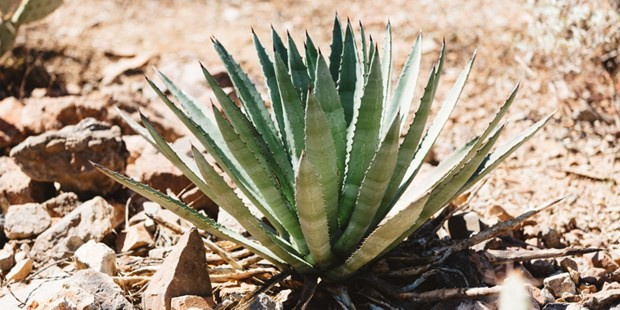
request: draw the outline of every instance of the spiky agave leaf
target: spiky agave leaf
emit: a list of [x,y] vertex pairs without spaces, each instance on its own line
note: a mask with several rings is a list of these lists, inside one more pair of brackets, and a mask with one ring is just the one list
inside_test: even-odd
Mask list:
[[[163,139],[146,118],[142,117],[143,126],[121,113],[132,128],[142,135],[175,165],[207,196],[238,220],[254,240],[239,235],[196,212],[175,198],[166,196],[128,178],[97,165],[101,171],[122,184],[169,209],[216,236],[237,242],[284,269],[289,268],[299,273],[317,275],[329,281],[339,281],[347,278],[397,245],[453,199],[479,181],[542,127],[550,118],[545,118],[491,152],[504,126],[499,124],[516,95],[516,88],[482,133],[451,154],[422,179],[417,176],[424,159],[439,136],[458,100],[471,70],[474,57],[466,66],[447,95],[435,118],[426,127],[442,71],[445,48],[443,44],[438,62],[431,70],[412,124],[406,124],[413,102],[421,61],[422,35],[418,37],[392,93],[391,87],[392,63],[392,32],[388,22],[382,56],[372,36],[361,33],[361,51],[357,48],[356,37],[349,21],[344,29],[335,17],[329,64],[306,32],[303,58],[292,37],[287,34],[287,46],[272,27],[273,54],[268,53],[253,31],[253,37],[272,107],[270,111],[251,80],[219,41],[212,41],[230,76],[242,106],[238,107],[228,97],[207,69],[203,67],[204,75],[222,109],[206,109],[186,94],[164,75],[159,75],[178,103],[174,103],[151,80],[147,81],[163,101],[187,127],[235,184],[239,191],[230,187],[196,147],[192,147],[193,159],[177,152]],[[253,204],[266,221],[250,213],[246,202]]]

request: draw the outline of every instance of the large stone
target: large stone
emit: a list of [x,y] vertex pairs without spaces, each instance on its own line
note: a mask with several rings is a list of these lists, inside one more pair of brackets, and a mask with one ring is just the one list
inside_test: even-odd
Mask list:
[[109,96],[94,93],[90,95],[81,97],[77,96],[52,97],[32,98],[25,100],[26,105],[21,112],[21,125],[29,135],[37,135],[52,130],[58,130],[69,125],[74,125],[78,123],[83,119],[91,117],[104,122],[107,118],[108,112],[107,108],[111,105],[111,97]]
[[128,154],[123,141],[118,127],[99,122],[92,118],[88,118],[75,125],[66,127],[56,132],[50,132],[37,136],[31,136],[11,150],[11,155],[21,167],[23,171],[33,179],[39,181],[60,183],[62,188],[69,191],[97,193],[108,193],[118,187],[116,182],[99,172],[90,162],[96,162],[113,170],[123,172]]
[[51,224],[51,217],[42,205],[35,203],[27,203],[29,204],[18,205],[14,205],[10,207],[6,215],[4,231],[8,239],[25,239],[35,237],[47,229]]
[[90,240],[79,248],[75,253],[75,257],[79,267],[83,269],[88,268],[101,272],[108,275],[113,276],[116,274],[116,257],[115,252],[106,245],[102,243],[96,242],[94,240]]
[[115,206],[108,203],[101,197],[96,197],[84,203],[61,219],[36,238],[30,254],[36,261],[40,262],[68,257],[82,245],[90,240],[100,241],[107,235],[112,232],[119,224],[123,222],[124,210],[121,206]]
[[210,281],[206,263],[205,250],[201,236],[195,228],[193,228],[182,236],[172,252],[168,255],[158,270],[153,276],[148,286],[143,295],[143,309],[162,309],[171,310],[171,298],[187,295],[193,295],[211,298],[212,294]]
[[52,196],[55,190],[52,183],[45,183],[34,181],[22,171],[12,158],[6,157],[0,157],[0,208],[4,214],[7,212],[10,205],[30,203],[31,202],[42,202]]
[[42,205],[52,217],[63,217],[72,211],[79,206],[80,202],[78,197],[75,193],[69,192],[61,193],[61,194],[42,203]]
[[22,141],[25,137],[22,131],[22,127],[19,120],[23,104],[22,102],[13,97],[10,97],[0,101],[0,149],[1,149],[15,145]]

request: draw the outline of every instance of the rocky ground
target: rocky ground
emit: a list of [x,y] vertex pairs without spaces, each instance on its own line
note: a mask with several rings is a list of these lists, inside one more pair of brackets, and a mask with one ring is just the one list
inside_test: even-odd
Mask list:
[[[620,303],[620,110],[618,61],[620,44],[620,14],[615,3],[602,0],[595,5],[585,1],[468,1],[464,3],[448,1],[363,1],[344,6],[286,0],[269,2],[217,1],[129,1],[71,0],[43,21],[22,28],[15,47],[0,69],[0,202],[3,235],[0,241],[1,309],[152,309],[229,308],[238,306],[240,300],[278,274],[274,267],[234,244],[201,234],[175,215],[119,186],[89,165],[94,161],[178,197],[225,224],[235,224],[120,118],[119,109],[137,119],[140,109],[177,148],[189,151],[190,141],[187,133],[147,87],[142,75],[154,76],[151,66],[156,66],[202,102],[212,95],[201,75],[197,60],[222,73],[208,36],[217,36],[254,78],[259,79],[258,63],[252,47],[250,26],[266,41],[270,24],[299,38],[307,28],[316,43],[327,51],[333,13],[363,21],[368,32],[381,39],[385,20],[391,19],[399,69],[419,29],[425,34],[423,73],[428,71],[444,37],[447,44],[447,62],[439,100],[475,49],[478,54],[473,74],[459,104],[426,166],[430,167],[479,131],[520,79],[521,92],[509,115],[506,139],[551,112],[558,110],[546,128],[494,172],[460,207],[435,234],[417,236],[371,267],[365,277],[352,284],[351,298],[363,308],[398,306],[405,308],[424,305],[434,309],[494,309],[499,286],[509,274],[517,272],[530,289],[532,307],[546,309],[612,308]],[[513,220],[522,213],[564,196],[562,201],[480,243],[447,259],[438,267],[418,274],[410,270],[434,255],[428,249],[450,247],[499,222]],[[252,303],[258,310],[291,307],[300,293],[301,279],[289,278],[260,294]],[[484,288],[489,290],[451,295],[441,287]],[[326,292],[317,291],[315,307],[333,299]],[[225,85],[226,74],[217,75]]]

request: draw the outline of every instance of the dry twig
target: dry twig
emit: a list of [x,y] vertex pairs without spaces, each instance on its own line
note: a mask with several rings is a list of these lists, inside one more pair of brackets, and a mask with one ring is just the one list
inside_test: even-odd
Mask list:
[[239,280],[254,276],[259,274],[263,274],[267,273],[269,274],[273,274],[277,272],[274,268],[255,268],[254,269],[250,269],[234,273],[222,274],[210,275],[211,282],[220,283],[229,281],[234,280]]
[[538,259],[552,258],[566,256],[579,255],[601,251],[601,249],[589,248],[582,249],[570,248],[563,249],[544,249],[536,250],[516,251],[494,250],[487,250],[484,254],[490,263],[496,265]]
[[447,299],[466,298],[477,298],[500,294],[502,286],[495,286],[493,287],[460,288],[440,289],[419,293],[401,293],[397,296],[402,299],[418,303],[429,303]]

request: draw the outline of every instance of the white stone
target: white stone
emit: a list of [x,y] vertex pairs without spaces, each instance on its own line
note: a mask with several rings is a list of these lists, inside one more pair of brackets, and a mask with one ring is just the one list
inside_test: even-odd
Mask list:
[[112,276],[116,275],[116,257],[115,252],[106,245],[102,243],[96,242],[94,240],[90,240],[79,248],[74,254],[79,266],[92,269]]

